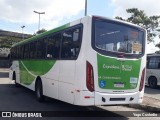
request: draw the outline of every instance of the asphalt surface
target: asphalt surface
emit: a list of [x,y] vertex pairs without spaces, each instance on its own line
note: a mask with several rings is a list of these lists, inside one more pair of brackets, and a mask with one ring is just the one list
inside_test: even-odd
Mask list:
[[158,86],[158,87],[153,89],[147,86],[145,88],[145,96],[151,97],[157,99],[159,99],[160,101],[160,86]]

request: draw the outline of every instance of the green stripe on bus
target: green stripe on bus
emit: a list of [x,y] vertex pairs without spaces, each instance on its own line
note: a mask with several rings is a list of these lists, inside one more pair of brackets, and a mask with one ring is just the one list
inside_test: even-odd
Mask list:
[[121,90],[134,89],[136,88],[139,81],[139,76],[141,63],[141,59],[139,60],[118,60],[118,58],[113,58],[105,57],[99,54],[97,54],[98,68],[98,79],[99,87],[103,89]]
[[29,85],[34,81],[35,77],[44,75],[53,67],[56,61],[54,60],[23,60],[19,62],[20,68],[20,82],[24,84]]
[[26,85],[29,85],[34,81],[35,77],[31,75],[30,75],[21,62],[19,62],[20,72],[20,83],[22,83]]

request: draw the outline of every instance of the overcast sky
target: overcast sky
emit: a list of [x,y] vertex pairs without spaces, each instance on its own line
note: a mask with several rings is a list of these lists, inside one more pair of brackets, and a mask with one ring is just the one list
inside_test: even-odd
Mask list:
[[[21,26],[25,25],[24,32],[32,34],[36,32],[38,28],[38,14],[34,13],[33,11],[35,10],[39,12],[45,12],[45,14],[41,16],[41,28],[44,28],[48,30],[58,26],[69,22],[80,18],[84,16],[84,8],[85,0],[0,0],[0,29],[12,31],[21,32],[22,31]],[[160,1],[156,0],[88,0],[88,14],[94,15],[92,14],[108,17],[114,18],[116,16],[120,16],[124,18],[130,17],[128,16],[130,15],[126,13],[126,9],[134,7],[144,11],[147,15],[151,16],[152,15],[160,15]],[[154,45],[150,43],[151,49],[147,52],[151,52],[155,50]],[[159,41],[158,38],[157,41]]]

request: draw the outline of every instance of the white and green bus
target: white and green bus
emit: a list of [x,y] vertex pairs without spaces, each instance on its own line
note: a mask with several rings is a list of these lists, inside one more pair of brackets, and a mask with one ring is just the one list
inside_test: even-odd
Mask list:
[[15,80],[15,85],[19,84],[32,90],[35,91],[37,99],[41,102],[45,96],[64,101],[71,104],[83,106],[101,105],[124,104],[137,104],[142,103],[144,91],[144,85],[146,62],[146,30],[136,25],[127,22],[96,16],[87,16],[76,21],[66,24],[62,26],[25,40],[14,45],[11,49],[11,58],[13,59],[13,63],[10,69],[10,79]]

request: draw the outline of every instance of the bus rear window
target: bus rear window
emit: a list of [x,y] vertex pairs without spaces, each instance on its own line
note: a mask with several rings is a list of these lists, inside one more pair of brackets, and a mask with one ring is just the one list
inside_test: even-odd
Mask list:
[[106,21],[99,20],[95,20],[94,23],[94,36],[94,48],[95,48],[99,51],[103,51],[113,53],[118,53],[139,55],[143,54],[144,35],[143,31],[142,31],[135,27],[132,27],[128,25],[115,22],[111,22],[106,20]]

